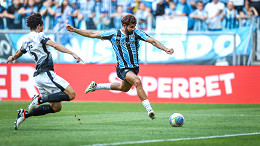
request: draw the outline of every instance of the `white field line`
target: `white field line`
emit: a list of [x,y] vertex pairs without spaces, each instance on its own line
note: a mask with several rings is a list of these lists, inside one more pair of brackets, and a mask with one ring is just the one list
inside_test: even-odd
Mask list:
[[[189,114],[187,115],[196,116],[224,116],[222,115],[231,116],[260,116],[260,115],[254,115],[238,114]],[[141,113],[143,112],[105,112],[102,114],[134,114]],[[174,113],[155,112],[157,113],[155,114],[164,115],[169,115],[169,116]],[[62,111],[65,112],[70,112],[68,113],[76,112],[83,113],[87,113],[90,111]]]
[[236,134],[225,135],[209,136],[202,137],[186,138],[169,139],[158,139],[152,140],[136,141],[121,142],[111,143],[96,144],[90,145],[82,145],[85,146],[103,146],[118,145],[135,144],[151,143],[160,142],[177,141],[187,140],[191,140],[208,139],[216,138],[231,137],[240,136],[255,135],[259,135],[260,133],[260,132],[254,132],[256,133],[252,133]]

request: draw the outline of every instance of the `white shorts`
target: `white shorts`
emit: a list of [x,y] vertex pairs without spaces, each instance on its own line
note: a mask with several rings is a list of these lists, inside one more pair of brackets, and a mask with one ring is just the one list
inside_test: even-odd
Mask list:
[[61,77],[57,75],[56,74],[54,71],[46,71],[48,72],[43,72],[35,76],[36,87],[37,87],[42,97],[43,96],[47,96],[47,95],[63,91],[69,86],[69,83]]

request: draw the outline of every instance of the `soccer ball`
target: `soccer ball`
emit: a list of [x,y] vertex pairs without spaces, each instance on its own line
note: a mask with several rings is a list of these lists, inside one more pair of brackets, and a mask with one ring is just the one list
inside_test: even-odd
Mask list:
[[171,115],[169,119],[169,122],[171,126],[176,127],[181,127],[184,123],[184,119],[183,115],[182,115],[179,113],[175,113]]

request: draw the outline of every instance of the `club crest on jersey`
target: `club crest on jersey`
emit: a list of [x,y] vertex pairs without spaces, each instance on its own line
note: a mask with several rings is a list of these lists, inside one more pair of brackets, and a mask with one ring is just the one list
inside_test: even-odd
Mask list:
[[129,37],[130,39],[134,39],[134,35],[130,35]]

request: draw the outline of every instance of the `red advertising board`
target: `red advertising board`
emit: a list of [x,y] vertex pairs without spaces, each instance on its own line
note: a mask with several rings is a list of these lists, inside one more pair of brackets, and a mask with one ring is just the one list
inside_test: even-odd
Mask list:
[[[152,102],[179,103],[219,103],[232,104],[239,103],[260,104],[260,99],[258,90],[260,90],[260,66],[224,66],[202,65],[153,65],[140,65],[140,70],[139,75],[143,83],[143,87],[148,95],[148,99]],[[112,102],[140,102],[140,101],[133,87],[128,93],[108,90],[97,90],[97,91],[84,94],[85,89],[92,80],[98,83],[120,82],[116,75],[115,69],[116,71],[115,65],[108,64],[104,65],[92,64],[55,64],[55,72],[69,82],[76,93],[76,97],[73,101],[89,101]],[[29,63],[17,63],[15,64],[0,64],[0,96],[1,100],[31,100],[31,97],[38,92],[38,91],[34,85],[33,73],[35,68],[35,64]]]

